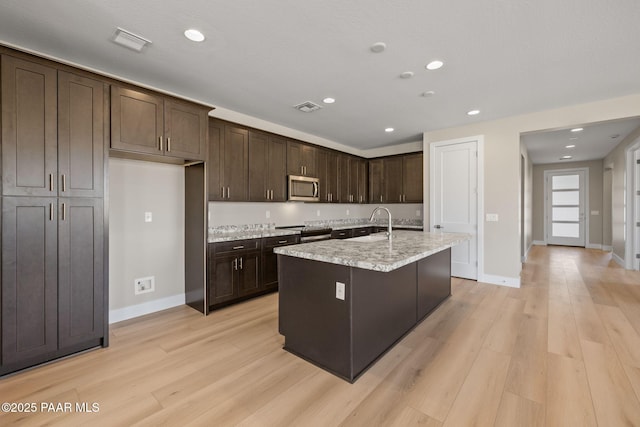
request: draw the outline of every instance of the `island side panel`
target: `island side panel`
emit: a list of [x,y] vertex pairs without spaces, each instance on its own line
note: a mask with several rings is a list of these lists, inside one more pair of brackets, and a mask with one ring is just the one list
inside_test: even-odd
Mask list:
[[352,291],[351,302],[352,306],[353,348],[353,377],[355,378],[382,354],[407,333],[417,323],[416,301],[417,271],[415,262],[387,273],[356,268],[352,268]]
[[[279,293],[279,331],[285,338],[285,349],[328,370],[346,379],[351,380],[351,332],[349,315],[351,295],[349,283],[349,267],[282,255],[278,255]],[[345,300],[336,299],[336,282],[345,283]]]
[[420,260],[417,263],[418,284],[417,291],[417,312],[418,320],[422,319],[438,306],[442,302],[451,295],[451,248],[447,249]]

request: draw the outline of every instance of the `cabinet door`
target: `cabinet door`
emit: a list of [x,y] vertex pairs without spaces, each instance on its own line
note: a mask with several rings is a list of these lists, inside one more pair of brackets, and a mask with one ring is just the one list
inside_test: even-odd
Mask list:
[[209,266],[208,270],[209,278],[209,305],[214,305],[232,300],[238,298],[238,275],[236,271],[236,255],[229,255],[225,256],[209,256]]
[[358,178],[357,199],[358,203],[368,203],[368,164],[366,160],[360,159],[358,161]]
[[226,192],[224,200],[231,201],[248,201],[248,130],[237,127],[226,125],[224,136],[223,175],[223,186]]
[[249,146],[248,150],[249,156],[249,163],[248,167],[249,179],[248,183],[249,201],[253,201],[260,202],[269,200],[268,187],[269,153],[269,141],[267,135],[259,132],[249,131]]
[[1,56],[1,91],[2,157],[3,195],[55,196],[57,191],[55,183],[57,175],[57,74],[55,69],[32,62],[22,60],[9,56]]
[[58,349],[57,263],[57,198],[3,197],[2,213],[2,364],[9,364],[31,360],[37,364],[40,358]]
[[241,296],[249,295],[257,292],[261,290],[260,270],[259,266],[260,258],[260,253],[250,253],[241,255],[238,258],[238,295]]
[[351,203],[360,203],[358,189],[359,168],[359,164],[360,160],[352,156],[349,156],[348,159],[349,164],[348,168],[349,172],[349,176],[348,197],[349,195],[348,201]]
[[351,201],[350,192],[350,181],[349,156],[345,155],[338,155],[337,192],[338,196],[337,201],[341,203],[348,203]]
[[317,157],[317,176],[319,180],[319,190],[320,202],[329,202],[330,200],[329,191],[330,193],[330,187],[329,178],[327,172],[327,164],[329,160],[329,152],[326,150],[318,150]]
[[208,120],[207,109],[203,107],[173,100],[166,99],[164,103],[164,118],[165,128],[164,132],[165,142],[165,154],[174,157],[190,160],[205,160],[206,156],[207,120]]
[[263,252],[262,258],[263,280],[263,287],[266,289],[272,289],[277,288],[278,284],[277,254],[273,253],[273,249],[268,249]]
[[385,202],[384,197],[384,188],[383,184],[384,170],[384,161],[381,159],[369,160],[369,203],[380,203]]
[[58,74],[58,161],[59,169],[58,194],[67,197],[102,197],[104,193],[105,142],[108,138],[108,85],[100,81],[61,71]]
[[222,170],[223,158],[224,124],[210,118],[209,123],[209,147],[208,151],[207,172],[209,200],[223,200]]
[[384,186],[385,202],[390,203],[397,203],[402,201],[402,192],[403,176],[402,171],[403,161],[402,157],[384,158]]
[[59,320],[58,326],[60,348],[67,347],[103,337],[105,333],[104,302],[104,278],[103,274],[104,258],[104,212],[102,199],[92,198],[60,198],[58,216],[59,243],[58,262],[59,279],[58,292]]
[[422,203],[423,199],[423,154],[415,154],[413,155],[408,155],[403,157],[403,201],[409,203]]
[[163,154],[164,148],[163,136],[164,124],[164,97],[121,87],[113,85],[111,89],[111,148],[150,154]]
[[271,191],[271,201],[286,201],[287,194],[286,159],[286,141],[280,138],[270,136],[269,139],[268,164],[267,177],[268,187]]
[[317,150],[315,147],[307,145],[302,145],[301,152],[302,160],[302,164],[304,167],[304,175],[312,177],[317,177],[316,158]]
[[302,144],[288,140],[287,145],[287,175],[303,175],[302,160]]

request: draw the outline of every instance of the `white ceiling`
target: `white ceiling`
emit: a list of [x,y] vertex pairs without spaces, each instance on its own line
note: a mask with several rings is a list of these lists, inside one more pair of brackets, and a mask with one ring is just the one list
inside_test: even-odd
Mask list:
[[[137,0],[1,0],[0,5],[0,41],[174,93],[227,110],[239,112],[361,150],[421,140],[421,132],[640,92],[640,0],[468,0],[446,1],[420,0],[277,0],[177,1]],[[111,42],[117,26],[150,39],[153,43],[139,54]],[[313,113],[301,113],[291,106],[309,100],[320,104],[329,95],[338,101]],[[201,30],[207,39],[199,44],[188,41],[181,33],[191,27]],[[435,57],[446,62],[441,70],[427,72],[425,65]],[[382,53],[372,53],[369,48],[374,42],[385,42],[388,48]],[[398,77],[407,70],[415,73],[409,80]],[[465,115],[472,108],[482,112],[474,117]],[[419,96],[430,89],[436,92],[432,97]],[[395,127],[394,133],[384,133],[385,127]]]

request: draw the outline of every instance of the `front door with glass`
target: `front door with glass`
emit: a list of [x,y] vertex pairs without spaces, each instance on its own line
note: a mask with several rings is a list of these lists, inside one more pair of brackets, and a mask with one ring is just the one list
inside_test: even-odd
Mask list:
[[586,193],[585,189],[587,170],[545,171],[546,203],[547,210],[545,215],[546,223],[547,243],[550,244],[585,247],[585,225]]

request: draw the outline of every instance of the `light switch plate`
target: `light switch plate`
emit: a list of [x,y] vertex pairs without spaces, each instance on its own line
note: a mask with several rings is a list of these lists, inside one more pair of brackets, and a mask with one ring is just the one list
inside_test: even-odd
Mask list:
[[345,300],[345,284],[341,282],[336,282],[336,298],[341,300]]
[[592,210],[591,213],[591,215],[595,216],[599,215],[599,211],[596,210]]
[[152,212],[145,212],[144,215],[144,221],[147,222],[152,222]]
[[488,214],[490,213],[486,214],[486,221],[489,222],[498,222],[498,214]]

